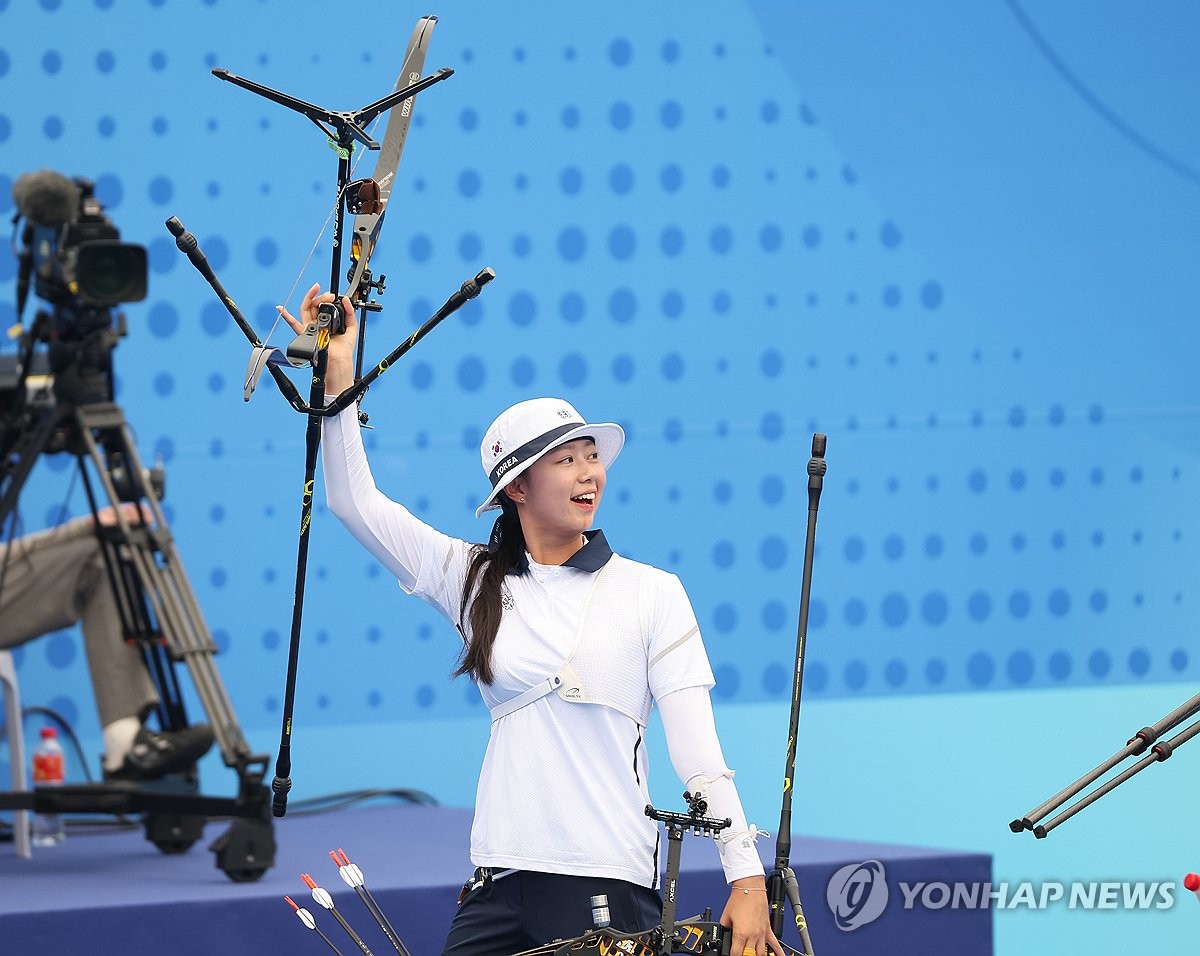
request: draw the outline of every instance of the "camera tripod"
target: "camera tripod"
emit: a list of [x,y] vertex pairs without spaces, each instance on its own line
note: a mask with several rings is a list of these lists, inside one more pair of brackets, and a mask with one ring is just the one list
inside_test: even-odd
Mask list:
[[[122,409],[112,401],[73,401],[69,374],[52,386],[33,388],[26,368],[13,395],[17,411],[0,424],[0,526],[4,527],[38,458],[44,453],[67,452],[75,456],[93,517],[109,504],[117,517],[112,527],[96,522],[105,568],[117,602],[124,635],[138,646],[160,695],[159,721],[166,732],[189,725],[176,665],[187,667],[225,763],[238,774],[238,793],[233,799],[200,795],[195,769],[141,785],[127,782],[62,786],[19,793],[0,793],[0,809],[24,809],[47,813],[142,814],[146,838],[165,853],[184,853],[198,840],[207,818],[233,818],[230,828],[211,845],[218,867],[237,883],[258,880],[274,863],[275,844],[270,813],[270,793],[263,784],[268,758],[250,751],[214,662],[216,649],[180,560],[151,475],[140,460]],[[141,516],[131,519],[121,503],[139,503]]]

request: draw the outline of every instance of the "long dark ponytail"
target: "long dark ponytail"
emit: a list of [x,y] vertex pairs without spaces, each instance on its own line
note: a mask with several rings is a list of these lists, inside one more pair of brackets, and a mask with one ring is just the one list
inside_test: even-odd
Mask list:
[[[465,674],[480,684],[490,684],[493,680],[492,653],[503,612],[503,583],[506,575],[520,564],[525,550],[525,541],[516,507],[503,491],[498,497],[502,512],[497,522],[488,545],[476,545],[468,567],[460,610],[460,623],[465,617],[469,626],[469,633],[459,665],[454,672],[454,676]],[[475,596],[468,610],[467,605],[473,592]]]

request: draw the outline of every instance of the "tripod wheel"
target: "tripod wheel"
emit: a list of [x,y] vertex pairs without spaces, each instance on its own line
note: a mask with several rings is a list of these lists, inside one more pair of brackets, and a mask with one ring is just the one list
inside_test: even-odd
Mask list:
[[236,883],[248,883],[257,881],[264,875],[267,869],[266,867],[254,868],[245,867],[243,868],[235,868],[223,869],[230,880]]
[[187,852],[201,836],[205,820],[204,816],[170,813],[152,813],[145,814],[144,823],[146,838],[165,854],[173,855]]
[[272,825],[268,819],[238,818],[233,821],[229,829],[209,847],[216,853],[216,864],[232,881],[241,883],[257,881],[274,864],[275,844]]

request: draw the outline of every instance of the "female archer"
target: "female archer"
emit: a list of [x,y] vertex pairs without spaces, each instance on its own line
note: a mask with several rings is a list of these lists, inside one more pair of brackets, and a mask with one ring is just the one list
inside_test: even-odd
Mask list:
[[[463,649],[457,673],[472,677],[491,713],[491,731],[478,782],[471,841],[472,878],[467,881],[443,951],[444,956],[495,956],[581,935],[593,926],[592,896],[607,895],[613,928],[632,933],[660,923],[659,829],[643,812],[649,801],[643,736],[652,705],[660,711],[672,764],[688,790],[704,795],[711,816],[733,820],[716,840],[731,892],[720,921],[732,930],[731,953],[785,956],[771,929],[763,868],[716,734],[709,694],[714,680],[691,604],[676,576],[615,554],[593,522],[605,491],[607,471],[621,450],[625,434],[616,423],[589,424],[564,399],[538,398],[509,407],[487,428],[480,454],[491,487],[476,512],[500,511],[486,546],[453,538],[422,522],[375,487],[353,407],[323,422],[323,464],[329,507],[356,539],[396,577],[402,589],[437,608],[459,632]],[[352,386],[356,327],[354,310],[342,299],[347,328],[328,345],[326,399]],[[315,285],[303,296],[299,319],[279,310],[297,333],[314,320],[318,304],[334,299]]]

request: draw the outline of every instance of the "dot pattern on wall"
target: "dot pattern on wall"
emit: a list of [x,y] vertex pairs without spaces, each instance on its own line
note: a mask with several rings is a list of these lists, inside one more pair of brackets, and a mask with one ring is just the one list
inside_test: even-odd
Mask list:
[[[719,703],[785,700],[790,692],[807,503],[805,468],[814,431],[830,436],[810,613],[805,692],[824,698],[1193,679],[1198,671],[1187,628],[1188,574],[1197,556],[1189,514],[1190,455],[1171,440],[1123,445],[1139,423],[1100,386],[1062,374],[1067,356],[1047,352],[1017,314],[1005,326],[981,322],[948,273],[874,193],[856,155],[844,153],[787,69],[788,40],[724,3],[707,16],[674,17],[654,5],[610,4],[581,29],[545,8],[536,24],[475,1],[442,12],[427,64],[454,67],[455,77],[420,95],[376,261],[389,280],[367,334],[368,357],[386,353],[484,265],[499,278],[370,390],[368,446],[379,485],[445,531],[480,540],[478,440],[494,413],[521,397],[561,393],[590,417],[621,421],[630,443],[612,473],[602,522],[616,550],[678,572],[693,598],[717,676]],[[0,2],[0,213],[12,216],[11,184],[21,172],[44,167],[89,177],[125,239],[149,247],[150,298],[123,308],[131,332],[116,350],[119,396],[147,459],[161,458],[168,472],[168,516],[220,652],[219,667],[247,726],[273,726],[279,714],[292,601],[305,426],[265,381],[248,406],[240,396],[248,345],[161,225],[179,215],[260,334],[314,281],[327,282],[331,237],[314,238],[332,206],[336,161],[307,120],[210,76],[218,66],[310,101],[348,110],[389,91],[411,26],[384,2],[365,2],[380,37],[368,49],[331,51],[319,38],[344,25],[330,4],[204,0],[191,3]],[[421,603],[406,599],[326,512],[317,492],[297,710],[326,723],[477,712],[474,688],[445,680],[457,653],[453,631]],[[91,711],[78,635],[69,630],[23,650],[19,660],[30,701],[51,696],[78,718]],[[20,509],[26,530],[58,520],[73,470],[60,455],[42,463]],[[15,324],[16,261],[0,249],[0,325]],[[1069,361],[1109,361],[1099,334]]]

